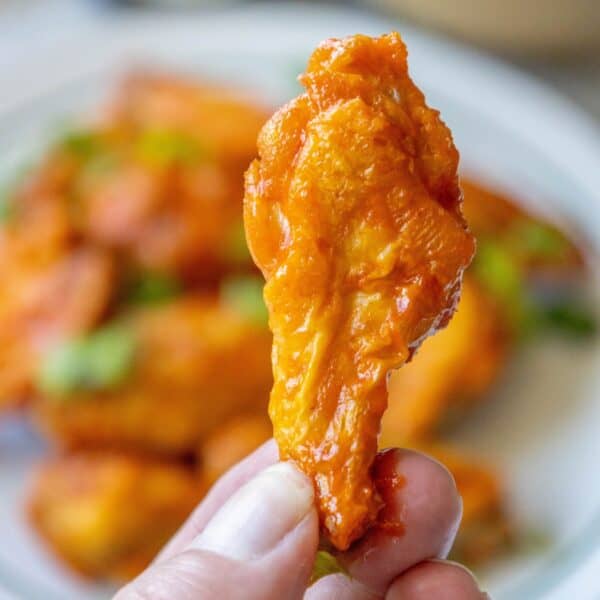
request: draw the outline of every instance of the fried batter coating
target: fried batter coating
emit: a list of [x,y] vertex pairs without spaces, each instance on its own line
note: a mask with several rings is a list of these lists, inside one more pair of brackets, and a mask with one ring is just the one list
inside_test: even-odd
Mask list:
[[123,385],[111,390],[82,390],[60,397],[45,396],[35,404],[38,420],[49,435],[68,447],[96,447],[139,448],[167,454],[193,453],[201,440],[218,425],[242,408],[266,406],[272,379],[268,359],[272,337],[267,328],[249,321],[246,316],[210,297],[195,297],[191,296],[162,306],[136,311],[129,322],[136,341],[135,361],[132,372]]
[[132,455],[105,453],[80,453],[51,459],[41,465],[30,493],[28,507],[31,521],[37,532],[53,551],[76,571],[85,576],[122,582],[133,577],[143,570],[183,522],[206,491],[206,487],[191,467],[175,462],[168,462]]
[[292,459],[314,480],[322,525],[333,545],[343,550],[374,521],[380,504],[369,473],[376,451],[380,420],[387,403],[386,374],[407,360],[425,337],[448,322],[458,297],[462,272],[472,257],[474,244],[460,213],[461,194],[456,175],[458,156],[449,131],[408,76],[406,50],[398,33],[375,39],[364,36],[325,41],[313,54],[301,81],[308,91],[278,111],[261,131],[258,144],[260,157],[247,172],[244,212],[247,236],[253,257],[266,278],[265,296],[274,337],[272,358],[275,379],[269,410],[282,459]]
[[382,448],[406,444],[416,440],[429,439],[443,426],[458,418],[492,386],[505,364],[511,341],[510,330],[499,307],[472,277],[465,275],[460,302],[455,315],[447,327],[437,335],[425,341],[413,360],[402,368],[392,373],[389,383],[389,405],[382,421],[382,429],[379,443]]
[[[515,326],[514,314],[519,303],[523,303],[527,284],[542,273],[552,278],[555,287],[560,287],[561,280],[582,274],[583,261],[580,251],[564,234],[545,221],[528,213],[515,201],[483,189],[476,184],[463,179],[462,184],[465,196],[464,213],[470,228],[485,251],[492,245],[493,257],[507,262],[495,267],[482,281],[481,272],[487,265],[481,264],[469,270],[464,282],[462,297],[456,315],[444,332],[425,343],[412,362],[393,374],[390,381],[390,406],[383,419],[380,447],[401,444],[432,437],[438,427],[449,424],[461,417],[466,409],[482,398],[497,378],[504,365],[520,331]],[[514,290],[514,274],[521,278],[522,290]],[[495,284],[490,290],[489,279]]]

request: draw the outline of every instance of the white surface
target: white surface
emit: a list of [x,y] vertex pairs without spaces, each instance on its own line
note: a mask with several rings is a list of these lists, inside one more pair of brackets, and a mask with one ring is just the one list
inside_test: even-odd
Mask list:
[[[403,26],[357,13],[308,6],[277,6],[235,10],[195,19],[172,17],[90,22],[70,31],[66,39],[41,40],[42,50],[19,53],[18,70],[0,53],[0,168],[8,170],[40,145],[40,137],[47,136],[50,124],[91,103],[127,66],[157,62],[252,87],[277,103],[295,94],[294,74],[300,71],[312,47],[322,38],[359,31],[374,34],[400,27],[408,44],[412,75],[452,128],[463,157],[463,169],[505,189],[516,191],[534,206],[557,218],[569,216],[600,250],[600,138],[593,124],[543,87],[493,61],[476,56],[469,51],[422,35]],[[497,599],[532,600],[539,598],[599,598],[599,580],[589,576],[600,559],[600,480],[596,477],[599,455],[600,399],[600,349],[597,344],[582,347],[551,341],[517,360],[500,394],[461,431],[464,442],[498,463],[508,479],[513,511],[520,521],[550,530],[554,544],[542,555],[501,565],[483,578]],[[0,437],[0,582],[23,598],[88,598],[105,593],[79,587],[44,554],[24,524],[20,508],[24,473],[33,459],[32,439],[5,425]]]

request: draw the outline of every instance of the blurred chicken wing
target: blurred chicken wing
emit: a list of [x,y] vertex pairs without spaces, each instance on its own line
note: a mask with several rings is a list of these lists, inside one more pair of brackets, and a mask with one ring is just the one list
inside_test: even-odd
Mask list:
[[32,394],[33,375],[40,355],[63,337],[82,333],[94,327],[104,315],[111,299],[115,272],[112,257],[101,249],[83,245],[76,238],[63,205],[54,195],[52,180],[62,178],[65,166],[54,165],[46,175],[31,179],[11,197],[11,211],[5,222],[0,223],[0,279],[3,283],[0,287],[0,406],[22,401]]
[[77,183],[82,200],[81,225],[91,239],[120,249],[135,263],[146,269],[174,271],[186,277],[205,279],[218,275],[221,271],[252,264],[245,248],[241,211],[243,184],[241,174],[254,155],[256,135],[268,114],[254,102],[234,91],[193,84],[183,80],[158,75],[138,74],[127,79],[111,104],[97,133],[96,147],[85,162],[83,172]]
[[[117,386],[92,385],[106,372],[106,367],[94,378],[98,366],[79,363],[77,355],[64,365],[58,360],[60,349],[51,355],[42,397],[35,405],[38,418],[49,435],[68,447],[95,447],[100,446],[136,448],[171,454],[194,452],[201,440],[226,418],[247,407],[265,407],[272,380],[269,362],[271,336],[265,324],[252,320],[238,308],[211,297],[191,297],[154,307],[138,310],[101,346],[97,354],[117,356],[120,351],[125,361],[129,358],[123,348],[123,336],[131,336],[134,346],[132,359],[125,377],[120,376]],[[62,375],[76,377],[61,386]],[[80,352],[91,352],[85,345]]]
[[419,448],[444,464],[454,476],[458,490],[463,500],[463,513],[460,528],[451,553],[451,558],[470,565],[480,564],[500,554],[508,548],[513,540],[513,533],[509,516],[506,511],[504,489],[499,477],[489,466],[446,445],[435,443]]
[[123,267],[170,273],[179,277],[212,281],[224,271],[251,267],[251,261],[245,246],[241,213],[243,193],[243,170],[255,155],[254,140],[267,115],[262,109],[233,93],[157,76],[130,77],[124,84],[111,108],[102,118],[69,132],[59,139],[29,177],[30,199],[43,205],[49,197],[56,201],[68,219],[68,226],[88,244],[99,245],[119,254]]
[[254,156],[256,149],[256,135],[269,116],[252,97],[235,89],[205,85],[200,86],[184,78],[145,72],[131,74],[125,81],[108,108],[105,118],[108,122],[141,130],[153,129],[159,127],[188,134],[197,139],[201,143],[209,143],[219,157],[231,161],[238,161],[242,169],[248,165],[248,157]]
[[0,198],[0,280],[11,283],[0,290],[0,407],[31,395],[39,356],[61,339],[90,331],[128,300],[129,289],[147,286],[182,290],[214,283],[229,272],[253,269],[244,236],[242,217],[243,171],[255,153],[255,138],[267,115],[254,101],[238,93],[148,73],[128,78],[103,116],[59,137],[39,163]]
[[266,278],[265,296],[274,335],[273,364],[275,380],[269,409],[282,459],[293,459],[315,482],[322,525],[333,545],[343,550],[374,521],[380,504],[369,473],[375,456],[380,420],[387,403],[386,374],[407,360],[425,337],[448,322],[458,298],[462,272],[471,259],[475,246],[460,213],[461,194],[457,177],[458,156],[449,131],[408,76],[406,49],[397,33],[375,39],[360,35],[323,43],[314,53],[301,80],[308,91],[278,111],[264,127],[259,138],[259,157],[247,172],[244,210],[247,236],[254,259]]
[[571,278],[582,271],[584,264],[581,250],[558,228],[541,217],[528,212],[521,203],[484,188],[468,179],[462,179],[461,184],[464,194],[464,215],[475,237],[484,243],[489,239],[509,250],[512,260],[529,275],[544,275],[556,278]]
[[79,453],[51,459],[40,466],[30,493],[28,506],[31,522],[40,536],[54,552],[70,566],[82,575],[119,582],[132,578],[144,569],[187,517],[206,491],[206,487],[190,466],[132,455],[105,453]]
[[491,387],[506,362],[511,336],[503,314],[496,303],[470,276],[466,276],[457,311],[447,328],[425,341],[413,360],[402,368],[392,373],[388,384],[389,404],[382,421],[382,429],[379,442],[381,447],[405,444],[435,435],[440,427],[457,419]]

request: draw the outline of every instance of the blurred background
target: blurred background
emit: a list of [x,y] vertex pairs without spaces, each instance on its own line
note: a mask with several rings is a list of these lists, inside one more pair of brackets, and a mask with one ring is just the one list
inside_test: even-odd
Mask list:
[[[453,3],[415,0],[358,0],[339,2],[301,2],[297,4],[314,5],[331,4],[406,20],[497,54],[555,86],[600,119],[600,8],[595,0],[536,0],[531,2],[488,0],[481,2],[462,0]],[[252,4],[248,2],[196,0],[5,0],[2,4],[2,64],[14,69],[15,59],[30,52],[32,45],[50,44],[89,22],[100,19],[137,18],[149,13],[182,12],[202,18],[202,13],[227,10],[237,4]]]
[[478,241],[478,253],[467,275],[458,311],[447,329],[426,342],[414,360],[390,378],[390,405],[382,426],[380,447],[409,446],[428,452],[449,466],[464,499],[464,517],[452,556],[474,568],[497,599],[598,598],[600,555],[600,482],[593,476],[600,454],[597,431],[600,414],[600,363],[597,260],[600,241],[600,4],[594,0],[460,0],[450,3],[422,0],[263,3],[201,0],[5,0],[0,3],[0,532],[0,598],[102,598],[143,569],[221,474],[271,435],[266,410],[271,382],[269,333],[260,277],[249,256],[242,224],[243,172],[254,157],[257,132],[276,106],[300,92],[296,79],[314,46],[325,37],[399,30],[408,44],[411,75],[452,129],[460,153],[465,216]]

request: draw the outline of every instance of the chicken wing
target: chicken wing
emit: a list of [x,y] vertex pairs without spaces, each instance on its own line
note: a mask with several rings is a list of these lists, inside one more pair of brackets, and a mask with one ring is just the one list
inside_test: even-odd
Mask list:
[[387,403],[386,374],[409,359],[424,338],[449,321],[458,298],[462,273],[471,259],[475,247],[460,212],[461,195],[457,177],[458,155],[448,129],[408,76],[406,49],[398,33],[375,39],[360,35],[322,43],[310,58],[306,73],[300,78],[307,91],[278,111],[264,127],[258,141],[259,157],[247,171],[244,213],[249,249],[267,281],[265,292],[274,339],[272,356],[275,381],[270,400],[270,414],[282,459],[292,459],[314,480],[322,526],[335,547],[343,550],[375,520],[380,504],[369,473],[376,451],[380,420]]
[[34,178],[13,195],[10,219],[0,225],[0,279],[3,283],[0,287],[0,407],[23,401],[33,395],[32,381],[39,356],[64,336],[81,334],[96,326],[106,312],[111,299],[115,275],[115,266],[112,257],[100,248],[85,246],[77,242],[62,203],[54,194],[52,181],[61,178],[64,165],[54,165],[51,170]]
[[30,518],[37,532],[53,551],[79,573],[91,577],[121,582],[135,576],[147,566],[154,556],[179,527],[206,491],[206,486],[191,467],[183,464],[125,454],[84,452],[50,459],[40,466],[30,493],[28,506]]
[[484,243],[489,240],[504,247],[515,264],[529,277],[533,275],[537,277],[543,276],[560,283],[561,280],[571,280],[585,273],[585,264],[582,250],[562,231],[541,216],[528,211],[523,202],[484,188],[472,181],[464,178],[460,181],[464,192],[464,213],[470,228],[478,240]]
[[256,135],[266,118],[265,111],[240,93],[158,75],[147,74],[128,77],[104,115],[60,136],[36,166],[14,180],[7,193],[0,194],[0,280],[11,283],[0,288],[0,407],[30,397],[39,355],[58,339],[90,331],[127,302],[129,289],[152,284],[182,291],[215,283],[226,274],[254,269],[245,242],[242,219],[243,171],[254,155]]

